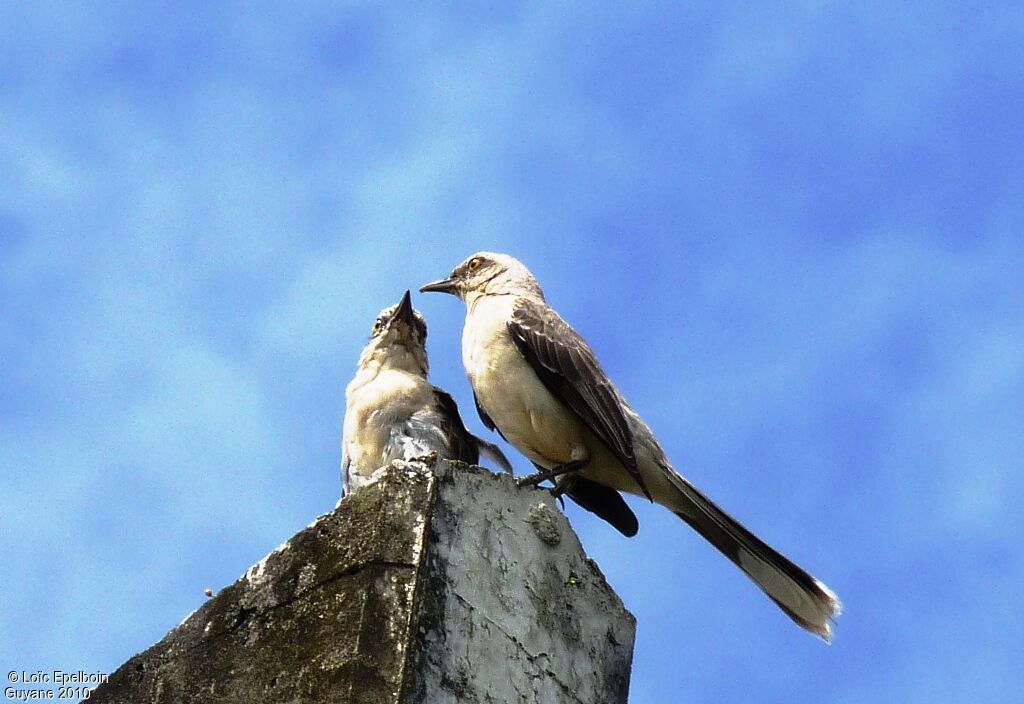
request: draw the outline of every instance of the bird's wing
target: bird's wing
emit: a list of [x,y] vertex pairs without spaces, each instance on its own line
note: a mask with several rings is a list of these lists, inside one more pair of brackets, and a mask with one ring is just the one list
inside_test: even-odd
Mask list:
[[544,303],[521,297],[516,303],[507,326],[515,345],[550,392],[578,415],[588,427],[619,459],[647,497],[652,498],[638,471],[631,430],[623,411],[619,395],[590,348],[580,335]]
[[460,416],[456,402],[449,394],[435,386],[433,389],[436,400],[442,411],[442,431],[449,440],[452,458],[472,464],[479,464],[479,451],[476,439],[466,428]]
[[[474,402],[478,415],[485,427],[492,431],[497,430],[495,423],[483,408],[474,390]],[[499,429],[498,432],[501,434]]]
[[[459,434],[465,440],[461,441],[471,444],[477,453],[477,458],[473,460],[463,460],[477,465],[481,454],[487,457],[501,468],[505,473],[512,474],[513,470],[510,462],[500,448],[474,435],[467,430],[462,422],[457,406],[453,398],[441,389],[434,387],[435,395],[446,416],[454,419],[461,430]],[[496,428],[488,415],[482,409],[474,394],[475,404],[484,424],[492,430]]]

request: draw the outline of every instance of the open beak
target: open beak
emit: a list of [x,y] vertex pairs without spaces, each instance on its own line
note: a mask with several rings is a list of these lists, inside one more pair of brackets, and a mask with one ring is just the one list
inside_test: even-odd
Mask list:
[[413,326],[415,322],[414,311],[411,301],[410,291],[407,290],[404,295],[392,316],[392,320],[400,320],[404,322],[409,326]]
[[455,294],[457,287],[456,282],[450,278],[429,283],[419,288],[420,292],[440,292],[444,293]]

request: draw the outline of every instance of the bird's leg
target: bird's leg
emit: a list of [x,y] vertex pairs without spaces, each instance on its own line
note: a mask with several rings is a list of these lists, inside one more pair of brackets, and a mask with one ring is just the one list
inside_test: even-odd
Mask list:
[[516,482],[518,487],[535,486],[544,480],[553,479],[557,477],[577,471],[582,468],[584,464],[584,460],[576,460],[531,474],[521,478]]
[[[552,496],[556,499],[563,510],[565,507],[565,503],[563,495],[566,487],[564,483],[561,485],[553,482],[554,486],[550,490]],[[536,463],[532,463],[537,469],[539,474],[546,473],[548,470]]]

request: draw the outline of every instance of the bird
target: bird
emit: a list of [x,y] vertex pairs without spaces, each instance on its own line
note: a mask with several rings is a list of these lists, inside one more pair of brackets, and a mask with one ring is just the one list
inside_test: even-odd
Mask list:
[[832,622],[841,612],[841,602],[828,587],[752,533],[676,471],[652,431],[613,384],[588,344],[547,302],[539,282],[519,260],[506,254],[478,251],[455,267],[447,278],[424,285],[419,291],[449,293],[464,301],[467,310],[462,339],[462,357],[481,421],[523,454],[540,470],[519,482],[521,486],[550,479],[556,483],[556,495],[565,495],[605,520],[629,538],[638,533],[638,520],[619,492],[642,496],[672,511],[737,566],[798,625],[829,642],[832,635]]
[[504,454],[498,447],[470,433],[463,423],[455,401],[449,394],[427,381],[428,365],[426,350],[427,327],[423,316],[413,308],[408,289],[399,303],[382,310],[374,322],[368,343],[361,353],[356,374],[346,388],[346,409],[343,427],[341,472],[344,496],[369,482],[373,473],[393,460],[413,460],[435,453],[440,458],[478,464],[481,454],[487,456],[507,473],[512,474],[512,468]]

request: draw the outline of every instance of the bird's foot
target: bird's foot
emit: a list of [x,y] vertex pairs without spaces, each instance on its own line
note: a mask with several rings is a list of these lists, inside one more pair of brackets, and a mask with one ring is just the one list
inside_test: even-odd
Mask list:
[[582,460],[576,460],[568,463],[534,473],[521,478],[516,482],[517,486],[521,488],[527,486],[537,486],[540,482],[577,471],[583,467],[584,463]]
[[565,502],[564,498],[563,491],[560,487],[557,486],[551,489],[551,493],[554,499],[556,499],[560,506],[563,511],[565,510]]

